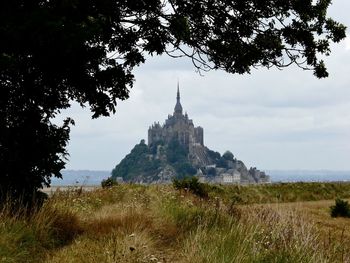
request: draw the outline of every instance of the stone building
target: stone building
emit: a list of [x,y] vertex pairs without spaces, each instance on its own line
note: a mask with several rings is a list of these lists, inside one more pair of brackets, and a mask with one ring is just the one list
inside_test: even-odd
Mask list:
[[194,127],[193,121],[188,117],[187,113],[183,114],[183,109],[180,101],[180,97],[179,84],[177,90],[176,104],[175,106],[173,115],[168,115],[168,117],[163,125],[160,125],[159,122],[155,123],[149,127],[148,134],[148,145],[150,146],[155,143],[160,141],[166,144],[175,139],[182,145],[191,152],[195,146],[204,146],[203,129],[202,127]]
[[[255,168],[248,169],[242,161],[235,159],[224,159],[225,165],[222,162],[223,156],[215,157],[216,153],[207,148],[204,144],[204,136],[202,127],[195,127],[192,120],[188,117],[187,113],[183,114],[183,108],[180,101],[180,93],[178,84],[176,102],[173,115],[169,115],[164,124],[156,122],[148,128],[148,146],[150,147],[156,143],[161,142],[165,146],[169,144],[173,139],[180,143],[188,152],[187,158],[190,164],[198,170],[196,176],[202,181],[225,184],[250,183],[267,183],[270,179],[268,175]],[[176,176],[176,170],[168,163],[156,176],[162,182],[170,182],[172,177]],[[153,158],[167,162],[161,147],[159,144]],[[212,174],[209,174],[208,170],[212,171]]]

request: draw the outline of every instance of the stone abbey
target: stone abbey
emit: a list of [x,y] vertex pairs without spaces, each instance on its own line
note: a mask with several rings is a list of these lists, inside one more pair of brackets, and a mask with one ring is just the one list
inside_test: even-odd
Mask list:
[[148,145],[161,141],[167,144],[173,139],[175,139],[188,150],[191,152],[195,146],[204,146],[203,129],[202,127],[194,127],[193,120],[189,119],[187,113],[183,114],[183,109],[180,101],[180,97],[179,84],[177,90],[176,104],[175,106],[173,115],[168,115],[168,118],[163,125],[160,125],[159,122],[155,122],[148,130]]
[[176,102],[173,114],[169,115],[163,124],[156,122],[148,128],[148,146],[143,139],[115,168],[112,172],[114,178],[120,178],[127,181],[143,183],[170,183],[173,178],[180,178],[186,176],[196,176],[202,181],[213,183],[266,183],[270,181],[269,176],[254,167],[248,169],[243,162],[235,158],[231,152],[227,151],[221,156],[221,154],[210,149],[204,145],[204,132],[202,126],[195,127],[192,119],[188,117],[187,113],[183,114],[183,108],[180,101],[180,94],[179,85],[177,85],[177,91]]

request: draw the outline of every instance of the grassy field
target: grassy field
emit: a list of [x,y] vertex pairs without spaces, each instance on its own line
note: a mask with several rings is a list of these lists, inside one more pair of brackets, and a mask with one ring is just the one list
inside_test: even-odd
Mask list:
[[212,186],[207,188],[210,197],[202,199],[185,190],[179,191],[170,186],[121,185],[108,189],[97,189],[85,192],[78,189],[72,189],[68,191],[56,191],[41,208],[31,216],[27,216],[20,212],[14,215],[5,206],[0,213],[0,262],[174,262],[294,262],[350,262],[350,219],[330,217],[329,207],[334,204],[335,197],[350,198],[350,184],[311,183],[253,186]]

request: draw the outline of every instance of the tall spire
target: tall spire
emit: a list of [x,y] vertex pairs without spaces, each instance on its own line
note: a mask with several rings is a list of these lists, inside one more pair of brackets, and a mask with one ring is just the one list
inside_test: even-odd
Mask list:
[[176,96],[177,101],[174,109],[174,115],[182,115],[182,109],[183,111],[180,101],[180,95],[179,86],[179,82],[178,80],[177,87],[177,98]]
[[181,103],[180,102],[180,97],[179,84],[179,80],[177,83],[177,102]]

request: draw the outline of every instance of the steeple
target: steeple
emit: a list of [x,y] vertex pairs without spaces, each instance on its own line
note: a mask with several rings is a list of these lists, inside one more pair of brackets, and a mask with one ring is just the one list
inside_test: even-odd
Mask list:
[[182,106],[180,102],[180,96],[179,85],[179,81],[177,84],[177,98],[176,96],[177,101],[174,109],[174,115],[182,115],[182,110],[183,112]]
[[179,85],[179,81],[177,84],[177,101],[180,102],[180,96]]

